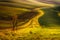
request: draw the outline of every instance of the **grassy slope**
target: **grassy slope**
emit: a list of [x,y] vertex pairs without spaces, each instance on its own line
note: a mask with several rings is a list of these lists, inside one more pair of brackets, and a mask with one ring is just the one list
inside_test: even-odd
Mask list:
[[41,25],[42,26],[49,27],[53,27],[51,28],[55,27],[58,28],[56,27],[60,27],[59,23],[60,25],[60,21],[58,20],[60,20],[60,16],[58,15],[60,10],[60,8],[59,10],[60,6],[57,7],[51,8],[43,8],[42,10],[44,11],[44,15],[39,19],[39,21]]

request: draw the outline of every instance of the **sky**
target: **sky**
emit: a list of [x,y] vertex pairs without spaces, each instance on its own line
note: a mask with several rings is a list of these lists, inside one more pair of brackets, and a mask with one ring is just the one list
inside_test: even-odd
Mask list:
[[53,4],[60,4],[60,0],[35,0],[37,1],[46,3]]
[[[32,5],[36,5],[45,6],[54,6],[51,4],[55,4],[60,5],[60,0],[9,0],[9,1],[17,2],[18,3],[22,3],[20,2],[25,3]],[[6,0],[7,2],[8,0]],[[2,0],[0,0],[0,1],[1,1]],[[4,0],[4,1],[5,1],[5,0]]]

